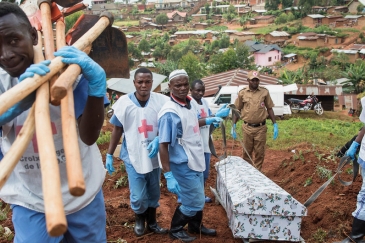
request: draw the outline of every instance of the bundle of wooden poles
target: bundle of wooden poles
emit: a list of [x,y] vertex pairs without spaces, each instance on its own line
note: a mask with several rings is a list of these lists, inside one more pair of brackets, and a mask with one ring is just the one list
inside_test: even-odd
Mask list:
[[[35,54],[33,63],[38,63],[46,59],[51,60],[49,67],[51,71],[44,76],[36,75],[21,82],[0,96],[0,115],[18,102],[36,90],[36,99],[23,126],[11,148],[0,163],[0,188],[4,185],[29,144],[35,131],[38,145],[41,167],[42,183],[47,230],[50,236],[58,236],[64,234],[67,229],[67,223],[62,201],[60,172],[53,139],[49,106],[50,102],[55,105],[61,105],[61,114],[64,146],[69,189],[70,193],[75,196],[80,196],[84,194],[85,188],[77,134],[72,85],[81,71],[80,67],[74,64],[67,66],[61,62],[61,57],[54,57],[55,45],[51,17],[58,8],[57,4],[63,7],[69,7],[76,3],[65,0],[54,2],[42,0],[38,2],[41,15],[41,29],[38,25],[38,45],[34,47]],[[110,13],[104,12],[100,17],[98,22],[72,45],[80,50],[86,50],[103,31],[107,27],[113,23],[113,19]],[[56,21],[56,48],[59,49],[66,45],[65,38],[65,25],[62,13]]]

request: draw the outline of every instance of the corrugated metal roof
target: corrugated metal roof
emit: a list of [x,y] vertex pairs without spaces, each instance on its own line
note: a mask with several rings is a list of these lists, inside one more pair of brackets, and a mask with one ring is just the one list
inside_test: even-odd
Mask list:
[[356,19],[361,17],[364,15],[347,15],[343,18],[354,19]]
[[337,95],[342,95],[343,93],[342,89],[342,85],[329,85],[331,86],[325,85],[302,85],[298,84],[298,90],[296,91],[285,92],[285,94],[307,95],[322,95],[326,96]]
[[[134,84],[133,85],[134,74],[137,69],[130,71],[130,77],[129,79],[121,78],[112,78],[107,81],[107,88],[113,90],[126,94],[132,92],[136,91]],[[162,75],[152,72],[153,76],[153,79],[152,90],[155,90],[162,82],[162,81],[166,79],[166,76]]]
[[198,30],[194,31],[178,31],[174,33],[174,35],[189,34],[193,34],[200,35],[210,33],[214,34],[218,34],[218,32],[209,30]]
[[[205,84],[205,95],[203,96],[211,96],[215,94],[218,90],[218,85],[225,86],[231,86],[248,85],[247,78],[247,74],[249,71],[241,69],[234,69],[236,70],[232,70],[225,72],[221,73],[212,75],[204,78],[202,78],[202,80]],[[278,80],[277,78],[265,75],[260,75],[260,85],[269,85],[278,84]]]
[[332,49],[331,51],[332,53],[335,52],[340,53],[351,54],[355,54],[359,51],[355,50],[346,50],[336,49]]
[[286,58],[288,58],[296,56],[298,54],[291,53],[283,56]]
[[365,49],[361,49],[359,53],[364,54],[365,54]]
[[264,47],[255,53],[257,53],[264,54],[269,52],[273,50],[276,50],[282,52],[281,48],[280,48],[275,44],[271,45],[268,45]]
[[318,14],[310,14],[312,15],[307,15],[308,17],[315,18],[324,18],[325,16]]
[[290,34],[284,31],[274,31],[270,33],[269,34],[276,37],[283,36],[290,36]]

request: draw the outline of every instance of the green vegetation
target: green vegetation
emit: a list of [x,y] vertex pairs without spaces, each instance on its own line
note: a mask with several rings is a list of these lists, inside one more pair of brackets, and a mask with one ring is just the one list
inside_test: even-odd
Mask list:
[[96,145],[101,145],[107,143],[111,142],[110,141],[111,136],[111,132],[107,131],[103,132],[101,132],[99,136],[99,137],[96,142],[98,144]]
[[322,243],[326,242],[327,236],[327,232],[321,228],[320,228],[315,232],[314,233],[312,237],[315,242]]
[[65,18],[65,25],[66,29],[65,30],[66,32],[73,27],[73,26],[77,20],[83,13],[83,11],[79,11],[70,15]]

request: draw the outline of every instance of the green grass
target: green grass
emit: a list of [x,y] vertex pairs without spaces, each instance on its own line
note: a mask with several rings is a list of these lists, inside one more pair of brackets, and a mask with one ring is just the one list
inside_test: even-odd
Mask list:
[[356,32],[354,33],[360,32],[360,30],[353,28],[337,28],[333,29],[336,31],[349,32]]
[[127,20],[123,21],[114,21],[113,25],[118,26],[137,26],[139,25],[139,21],[137,20]]
[[[283,120],[277,119],[279,134],[277,139],[273,141],[273,126],[269,118],[267,121],[268,130],[266,143],[269,148],[275,150],[283,150],[292,148],[299,144],[308,144],[314,146],[319,149],[328,150],[332,150],[337,147],[342,146],[358,133],[359,129],[363,126],[361,122],[352,122],[351,117],[343,116],[339,116],[339,113],[325,111],[322,116],[318,116],[312,111],[286,116]],[[217,129],[213,134],[214,140],[222,140],[221,129]],[[231,128],[231,123],[230,119],[227,123],[226,134],[227,140],[232,138],[230,134]],[[241,121],[237,123],[237,133],[239,138],[242,138],[241,126],[242,122]]]

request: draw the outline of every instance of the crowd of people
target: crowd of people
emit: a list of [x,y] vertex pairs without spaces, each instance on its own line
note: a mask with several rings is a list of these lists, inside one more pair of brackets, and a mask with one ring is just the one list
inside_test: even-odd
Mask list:
[[[109,121],[114,127],[104,166],[100,152],[95,143],[97,139],[104,120],[104,107],[109,104],[105,94],[106,88],[106,78],[105,71],[84,53],[72,47],[65,47],[55,53],[65,64],[78,64],[83,72],[74,86],[75,109],[81,158],[87,191],[80,197],[73,197],[68,190],[66,164],[73,162],[65,160],[59,107],[50,105],[51,121],[55,130],[53,137],[58,156],[61,179],[61,190],[68,228],[66,233],[57,237],[52,237],[47,233],[42,186],[41,172],[39,166],[39,155],[34,143],[30,143],[24,153],[23,158],[38,158],[28,161],[21,159],[0,192],[0,198],[11,206],[13,215],[12,220],[14,226],[16,243],[27,242],[87,242],[94,243],[106,242],[105,222],[106,218],[102,188],[106,170],[111,174],[115,171],[113,164],[113,154],[122,136],[122,146],[119,158],[124,162],[128,176],[130,193],[130,205],[135,214],[134,232],[137,237],[149,232],[168,234],[173,239],[190,242],[196,239],[192,234],[216,236],[216,230],[205,227],[202,222],[204,205],[212,200],[204,194],[204,185],[209,175],[211,149],[209,145],[211,139],[210,126],[219,127],[222,120],[229,115],[230,109],[225,105],[213,115],[204,99],[205,87],[201,80],[190,80],[185,70],[176,70],[170,73],[168,78],[170,93],[170,97],[151,92],[153,80],[152,72],[144,67],[136,70],[133,81],[136,91],[117,98],[114,92],[112,96],[114,114]],[[33,63],[34,54],[33,47],[38,41],[37,32],[31,25],[26,15],[16,4],[0,1],[0,95],[33,75],[45,76],[49,71],[49,60],[37,64]],[[278,126],[272,109],[274,105],[267,89],[259,85],[261,75],[256,71],[250,71],[248,75],[248,86],[239,92],[235,105],[240,112],[240,117],[233,116],[232,138],[237,139],[236,124],[238,119],[242,119],[243,143],[243,158],[261,171],[264,158],[267,128],[266,121],[268,116],[274,124],[274,139],[278,138]],[[0,116],[1,136],[1,152],[6,155],[12,145],[36,98],[35,91]],[[159,206],[160,192],[160,177],[162,172],[167,183],[168,190],[178,196],[179,205],[172,216],[169,230],[161,227],[157,224],[156,211]],[[364,200],[365,183],[358,197],[358,204],[354,216],[353,231],[348,241],[362,242],[365,226]],[[346,153],[353,157],[360,143],[364,143],[364,128]],[[364,146],[361,145],[359,163],[363,166],[365,158]],[[359,118],[365,123],[365,113]]]

